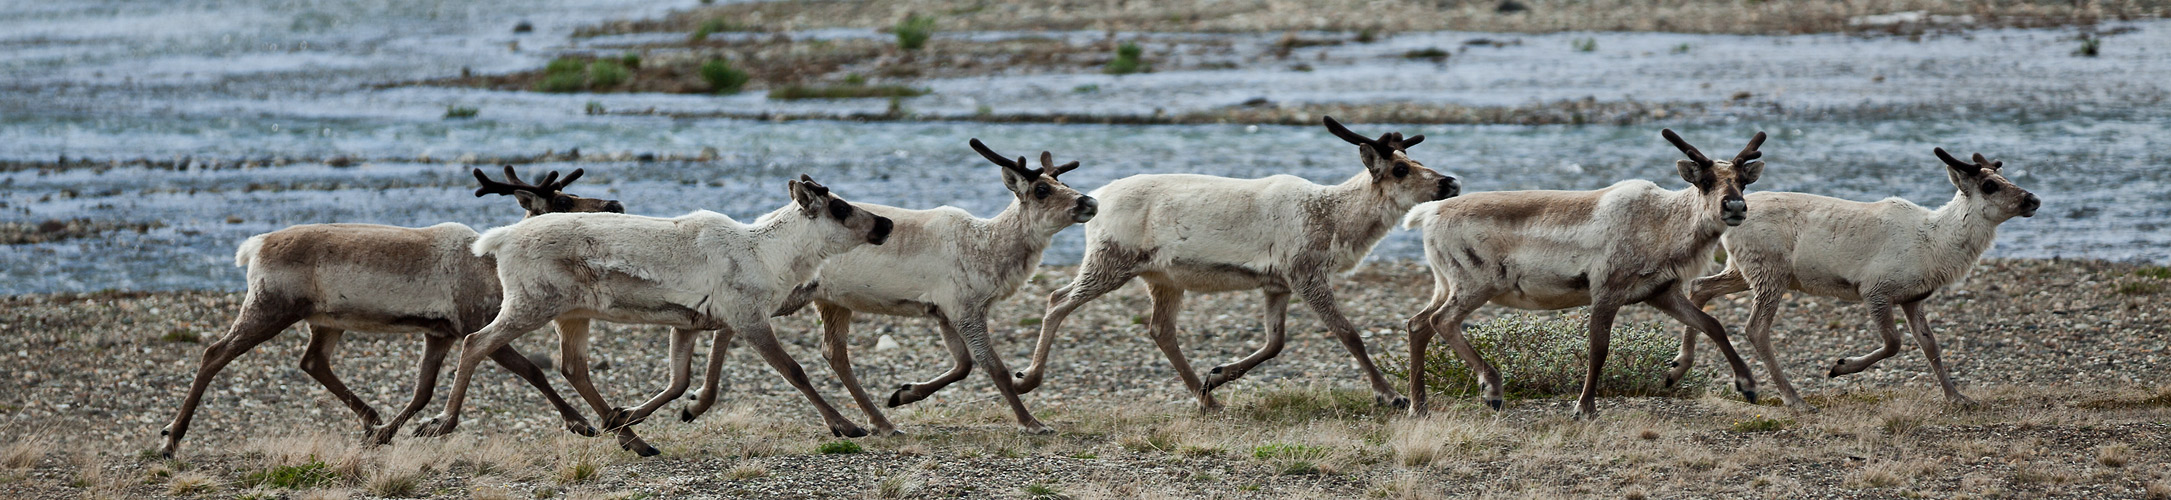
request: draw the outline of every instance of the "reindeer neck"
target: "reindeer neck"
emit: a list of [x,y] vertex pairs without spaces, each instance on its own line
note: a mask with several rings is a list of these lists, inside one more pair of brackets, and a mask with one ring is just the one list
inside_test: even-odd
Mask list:
[[[1665,202],[1661,204],[1666,212],[1662,217],[1675,217],[1688,223],[1687,229],[1690,242],[1700,247],[1715,243],[1728,227],[1722,219],[1723,213],[1720,207],[1706,199],[1706,195],[1694,185],[1680,190],[1664,192]],[[1748,207],[1752,212],[1757,208],[1752,205]]]
[[1040,255],[1049,246],[1054,234],[1070,224],[1049,224],[1036,220],[1022,202],[1014,199],[1004,210],[985,222],[985,244],[990,253],[984,255],[1002,256],[1006,258],[1014,257],[1023,262],[994,262],[999,267],[1023,267],[1028,269],[1038,264]]
[[801,214],[795,205],[788,206],[761,217],[752,226],[754,255],[769,257],[759,259],[758,263],[776,283],[777,289],[787,289],[812,278],[826,259],[842,250],[834,249],[815,232],[814,220]]
[[1994,240],[1998,222],[1985,213],[1984,200],[1966,196],[1965,192],[1956,192],[1955,197],[1945,205],[1928,213],[1918,231],[1928,242],[1931,248],[1946,249],[1977,257],[1987,250]]
[[1345,229],[1337,232],[1340,242],[1368,248],[1382,238],[1416,203],[1397,200],[1389,196],[1372,182],[1370,172],[1361,172],[1344,182],[1324,188],[1320,201],[1330,205],[1327,215],[1332,219],[1332,226]]

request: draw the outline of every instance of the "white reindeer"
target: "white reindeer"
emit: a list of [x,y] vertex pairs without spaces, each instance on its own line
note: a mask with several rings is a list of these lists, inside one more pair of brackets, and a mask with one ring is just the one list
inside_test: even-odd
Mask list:
[[1720,235],[1747,216],[1742,190],[1762,173],[1760,131],[1732,161],[1712,161],[1667,129],[1661,134],[1690,158],[1677,162],[1678,173],[1693,187],[1669,192],[1648,181],[1631,180],[1593,191],[1515,191],[1479,193],[1420,206],[1404,220],[1405,227],[1422,229],[1425,255],[1435,280],[1434,297],[1425,309],[1409,320],[1411,415],[1426,414],[1425,353],[1433,335],[1445,325],[1445,340],[1483,384],[1487,404],[1498,410],[1502,404],[1501,376],[1462,337],[1462,321],[1486,302],[1522,309],[1549,310],[1591,305],[1588,369],[1577,405],[1577,416],[1594,416],[1596,388],[1607,353],[1615,313],[1625,304],[1645,303],[1712,337],[1735,371],[1737,388],[1750,401],[1756,401],[1753,376],[1728,342],[1722,325],[1689,303],[1685,282],[1702,273]]
[[[307,322],[311,338],[299,366],[357,414],[373,443],[386,444],[403,424],[430,401],[441,362],[454,341],[488,323],[497,313],[500,292],[493,259],[473,257],[467,248],[479,235],[463,224],[447,223],[421,229],[365,224],[323,224],[299,225],[249,238],[238,248],[235,265],[247,268],[247,293],[236,319],[224,335],[205,349],[201,365],[175,419],[163,430],[162,456],[171,457],[188,428],[207,386],[227,364],[298,322]],[[386,333],[423,333],[426,344],[412,400],[389,424],[380,426],[379,412],[351,392],[332,370],[332,356],[347,330]],[[558,212],[623,212],[620,202],[565,194],[562,189],[585,173],[578,169],[561,180],[553,171],[538,186],[521,182],[510,165],[504,167],[508,182],[491,181],[479,168],[472,171],[481,186],[474,195],[514,195],[530,216]],[[531,384],[559,411],[569,431],[593,437],[595,429],[551,388],[542,371],[509,346],[489,352],[491,358]]]
[[[620,431],[620,445],[645,457],[659,453],[631,433],[629,428],[687,389],[695,333],[717,329],[718,356],[734,331],[745,336],[756,351],[810,400],[835,435],[859,437],[867,432],[840,415],[815,391],[802,370],[775,339],[767,318],[796,286],[812,278],[826,259],[863,244],[882,244],[891,232],[892,222],[831,195],[828,189],[803,176],[788,183],[793,202],[748,224],[714,212],[700,211],[670,219],[616,214],[554,214],[487,231],[471,248],[476,255],[496,257],[505,295],[496,319],[466,339],[444,413],[424,424],[418,435],[443,435],[455,430],[467,387],[482,356],[553,320],[560,334],[561,370],[574,388],[602,417],[605,430]],[[589,380],[588,347],[590,320],[671,326],[669,388],[635,409],[615,408],[604,401]]]
[[[1747,334],[1787,405],[1802,411],[1815,411],[1788,383],[1768,337],[1782,296],[1788,290],[1869,304],[1869,320],[1884,340],[1883,347],[1868,355],[1837,360],[1827,375],[1832,377],[1859,372],[1898,352],[1901,338],[1893,323],[1892,306],[1896,304],[1904,311],[1908,325],[1950,402],[1971,406],[1976,403],[1956,390],[1940,357],[1940,350],[1920,306],[1938,291],[1964,278],[1994,241],[1997,226],[2014,216],[2032,217],[2042,201],[2001,175],[2002,164],[1975,153],[1972,163],[1962,162],[1938,147],[1933,152],[1947,167],[1947,175],[1958,191],[1954,198],[1939,209],[1929,210],[1899,198],[1865,203],[1800,193],[1764,192],[1747,196],[1757,210],[1720,239],[1729,257],[1722,273],[1692,281],[1690,299],[1699,308],[1713,297],[1753,289],[1754,303]],[[1686,334],[1667,383],[1676,382],[1694,363],[1695,337]]]
[[[935,379],[917,384],[905,384],[890,395],[886,406],[895,407],[917,401],[968,375],[975,362],[982,365],[1026,432],[1044,433],[1050,430],[1028,412],[1012,388],[1010,373],[990,345],[987,315],[995,303],[1011,296],[1036,268],[1053,235],[1065,228],[1091,220],[1097,212],[1097,201],[1069,187],[1056,177],[1077,168],[1078,162],[1054,165],[1052,153],[1041,152],[1039,169],[1027,167],[1025,158],[1007,159],[973,138],[969,146],[1000,168],[1004,185],[1017,198],[993,219],[981,219],[953,206],[921,211],[861,203],[866,210],[896,222],[895,237],[881,246],[862,246],[829,259],[809,297],[817,307],[823,324],[823,354],[870,420],[878,436],[898,433],[857,381],[849,360],[847,341],[853,313],[934,318],[952,355],[955,366]],[[721,357],[712,355],[698,402],[680,416],[689,422],[712,406],[720,385]]]
[[[1185,174],[1138,175],[1115,181],[1091,193],[1102,202],[1102,214],[1086,224],[1086,252],[1075,280],[1051,294],[1031,367],[1018,375],[1021,393],[1039,386],[1054,336],[1067,316],[1078,307],[1138,277],[1145,279],[1153,305],[1149,327],[1156,343],[1205,411],[1220,407],[1210,392],[1278,354],[1285,342],[1284,324],[1287,301],[1292,292],[1303,298],[1350,353],[1382,404],[1407,405],[1372,364],[1355,327],[1337,308],[1329,276],[1352,270],[1403,214],[1421,202],[1444,199],[1459,193],[1458,180],[1427,168],[1407,155],[1405,149],[1424,140],[1422,135],[1406,138],[1392,132],[1375,139],[1359,136],[1327,116],[1323,123],[1331,133],[1355,146],[1365,171],[1337,185],[1318,185],[1294,176],[1280,175],[1259,179],[1237,179]],[[1263,318],[1269,336],[1266,345],[1246,358],[1213,368],[1202,383],[1179,350],[1175,321],[1185,291],[1215,292],[1260,289],[1266,306]]]

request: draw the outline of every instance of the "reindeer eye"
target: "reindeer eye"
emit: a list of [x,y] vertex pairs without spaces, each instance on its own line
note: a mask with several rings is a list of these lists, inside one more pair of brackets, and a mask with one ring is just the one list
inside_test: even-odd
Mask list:
[[1981,193],[1987,195],[1996,193],[2001,187],[1993,181],[1986,180],[1981,184],[1979,189]]
[[551,203],[554,209],[561,210],[567,210],[571,208],[573,203],[571,198],[567,196],[561,195],[553,198]]
[[1051,194],[1051,188],[1046,184],[1036,184],[1034,190],[1034,196],[1037,198],[1043,199],[1047,197]]
[[1408,165],[1396,164],[1392,171],[1393,175],[1398,178],[1406,177],[1409,171]]

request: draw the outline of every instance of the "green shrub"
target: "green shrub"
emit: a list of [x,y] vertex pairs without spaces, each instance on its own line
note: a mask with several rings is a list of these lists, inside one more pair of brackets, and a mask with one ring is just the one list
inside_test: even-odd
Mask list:
[[2081,45],[2073,54],[2084,57],[2098,57],[2100,54],[2101,39],[2091,36],[2083,35],[2080,39]]
[[616,61],[608,60],[600,60],[588,65],[588,78],[591,88],[603,88],[614,87],[630,79],[631,73],[627,67]]
[[712,90],[717,93],[723,94],[738,93],[750,79],[750,75],[746,72],[733,67],[729,60],[717,59],[703,64],[699,69],[700,76],[711,85]]
[[298,465],[274,467],[245,475],[241,483],[250,487],[266,486],[289,489],[302,489],[328,485],[335,481],[335,475],[325,463],[313,458],[310,462]]
[[465,119],[474,118],[479,112],[479,108],[454,105],[448,105],[444,115],[444,119]]
[[772,99],[833,99],[883,97],[900,98],[924,95],[928,92],[923,89],[894,85],[879,85],[875,86],[843,84],[844,85],[790,85],[772,89],[767,96]]
[[934,18],[917,14],[909,14],[895,25],[893,30],[900,48],[909,51],[916,51],[923,47],[933,34],[936,28]]
[[642,58],[639,53],[629,53],[622,54],[619,60],[621,64],[622,64],[628,68],[638,68],[641,66]]
[[2171,267],[2163,266],[2148,266],[2135,271],[2134,275],[2145,277],[2160,279],[2171,279]]
[[840,440],[823,443],[817,448],[820,454],[857,454],[863,451],[862,447],[854,442],[849,440]]
[[583,72],[587,66],[587,62],[577,59],[565,57],[559,57],[547,64],[545,70],[545,75],[572,74],[577,74]]
[[1143,61],[1143,49],[1134,42],[1125,42],[1118,46],[1116,58],[1107,64],[1103,73],[1119,75],[1150,71],[1150,65]]
[[712,18],[702,22],[690,36],[690,41],[696,43],[704,42],[711,34],[732,31],[747,31],[749,28],[732,23],[720,18]]
[[[1587,312],[1546,315],[1516,313],[1466,329],[1465,338],[1501,374],[1504,395],[1509,398],[1536,398],[1579,393],[1586,370],[1588,353]],[[1678,390],[1702,389],[1706,383],[1706,373],[1694,369],[1673,389],[1665,388],[1665,371],[1679,348],[1680,326],[1672,323],[1616,323],[1611,334],[1610,350],[1599,381],[1600,395],[1619,396],[1673,395]],[[1435,336],[1424,366],[1429,390],[1438,395],[1464,397],[1481,394],[1483,389],[1472,373],[1445,342],[1444,334]],[[1407,381],[1407,359],[1391,353],[1383,357],[1382,371]]]
[[2157,283],[2141,281],[2121,283],[2117,288],[2117,292],[2124,295],[2151,295],[2159,293],[2164,290],[2164,286]]
[[587,89],[587,78],[586,71],[589,65],[586,61],[570,58],[560,57],[547,64],[544,70],[544,76],[536,85],[536,90],[544,92],[576,92]]
[[1060,491],[1048,485],[1037,483],[1024,486],[1024,492],[1028,495],[1034,497],[1052,497],[1060,495]]
[[1572,48],[1579,52],[1595,52],[1597,49],[1597,43],[1594,38],[1578,38],[1571,41]]

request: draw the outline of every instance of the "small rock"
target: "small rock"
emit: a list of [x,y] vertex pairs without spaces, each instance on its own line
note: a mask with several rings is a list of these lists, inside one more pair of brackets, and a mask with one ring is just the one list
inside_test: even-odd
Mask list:
[[328,166],[339,168],[345,168],[353,165],[353,160],[347,156],[341,155],[332,158],[326,162]]
[[899,347],[899,345],[892,336],[885,334],[878,337],[875,347],[875,351],[885,351],[895,349]]
[[1496,12],[1501,13],[1513,13],[1524,12],[1529,10],[1528,6],[1516,0],[1502,0],[1496,7]]
[[591,369],[593,371],[605,371],[609,369],[610,365],[606,359],[598,358],[596,362],[592,364]]
[[534,30],[533,26],[529,21],[523,20],[516,24],[512,31],[515,33],[529,33]]

